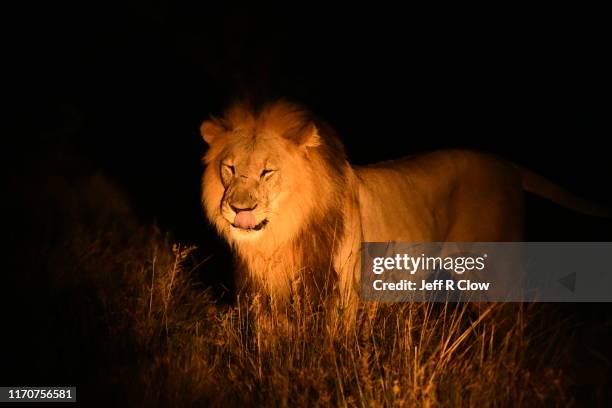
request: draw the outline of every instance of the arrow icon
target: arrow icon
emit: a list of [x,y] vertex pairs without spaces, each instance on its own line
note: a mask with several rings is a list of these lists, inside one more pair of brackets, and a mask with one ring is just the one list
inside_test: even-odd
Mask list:
[[571,292],[575,292],[576,278],[576,272],[573,272],[559,279],[558,282]]

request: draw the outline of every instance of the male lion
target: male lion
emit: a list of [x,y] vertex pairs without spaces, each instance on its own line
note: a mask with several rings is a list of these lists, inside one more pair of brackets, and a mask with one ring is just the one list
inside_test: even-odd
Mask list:
[[361,241],[450,242],[520,241],[523,231],[523,188],[576,210],[603,215],[605,211],[573,196],[540,177],[515,165],[486,154],[460,150],[439,151],[363,167],[351,166],[347,161],[342,143],[328,126],[315,120],[307,111],[291,103],[278,101],[255,111],[245,104],[237,104],[228,109],[222,118],[206,120],[201,127],[201,134],[210,147],[204,158],[206,167],[203,177],[202,199],[207,216],[235,251],[239,280],[278,304],[290,300],[296,278],[323,297],[322,290],[333,291],[341,309],[355,310],[358,301],[360,248]]

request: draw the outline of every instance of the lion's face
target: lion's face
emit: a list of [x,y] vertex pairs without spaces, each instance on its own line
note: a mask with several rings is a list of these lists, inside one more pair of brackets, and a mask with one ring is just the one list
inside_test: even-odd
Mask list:
[[237,137],[234,143],[227,148],[225,154],[220,157],[217,170],[224,190],[220,203],[220,214],[227,225],[232,238],[236,240],[250,240],[257,239],[266,233],[266,229],[277,223],[283,222],[283,210],[289,206],[288,194],[299,181],[295,179],[296,175],[288,162],[286,155],[288,146],[282,146],[284,141],[277,137],[272,136],[267,138],[261,136],[252,140]]
[[316,179],[313,169],[313,156],[310,150],[318,145],[318,135],[315,126],[301,126],[297,135],[282,128],[271,126],[261,122],[229,127],[221,126],[218,122],[206,121],[202,127],[202,133],[209,144],[209,150],[205,158],[206,166],[203,179],[203,202],[208,217],[227,240],[235,244],[251,243],[271,248],[294,236],[317,202]]

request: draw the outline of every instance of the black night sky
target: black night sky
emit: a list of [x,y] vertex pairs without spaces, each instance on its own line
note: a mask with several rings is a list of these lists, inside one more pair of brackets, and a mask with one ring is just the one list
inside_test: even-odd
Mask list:
[[[119,8],[109,5],[94,7],[52,4],[21,10],[22,23],[16,24],[4,38],[11,60],[4,82],[18,114],[10,116],[19,131],[17,151],[28,159],[52,156],[52,152],[67,151],[91,169],[100,169],[120,184],[141,216],[155,220],[184,239],[200,242],[205,224],[199,205],[200,158],[206,148],[198,133],[199,124],[211,113],[220,113],[226,104],[246,92],[265,98],[285,97],[303,103],[333,125],[344,140],[351,162],[361,164],[439,148],[468,147],[496,153],[527,166],[585,197],[608,203],[612,202],[610,157],[612,64],[608,23],[597,19],[514,18],[498,12],[487,17],[444,15],[422,11],[395,13],[390,10],[355,10],[353,15],[300,9],[247,7],[223,8],[203,4],[185,9],[170,2],[126,1]],[[564,236],[542,235],[542,239],[579,240],[599,238],[559,231]]]

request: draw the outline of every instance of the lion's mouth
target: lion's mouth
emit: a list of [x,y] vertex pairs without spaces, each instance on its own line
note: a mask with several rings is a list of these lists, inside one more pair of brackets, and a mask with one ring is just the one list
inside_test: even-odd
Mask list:
[[232,227],[244,231],[258,231],[262,229],[268,224],[268,221],[269,220],[265,219],[256,225],[252,227],[245,228],[237,225],[235,223],[231,223]]

